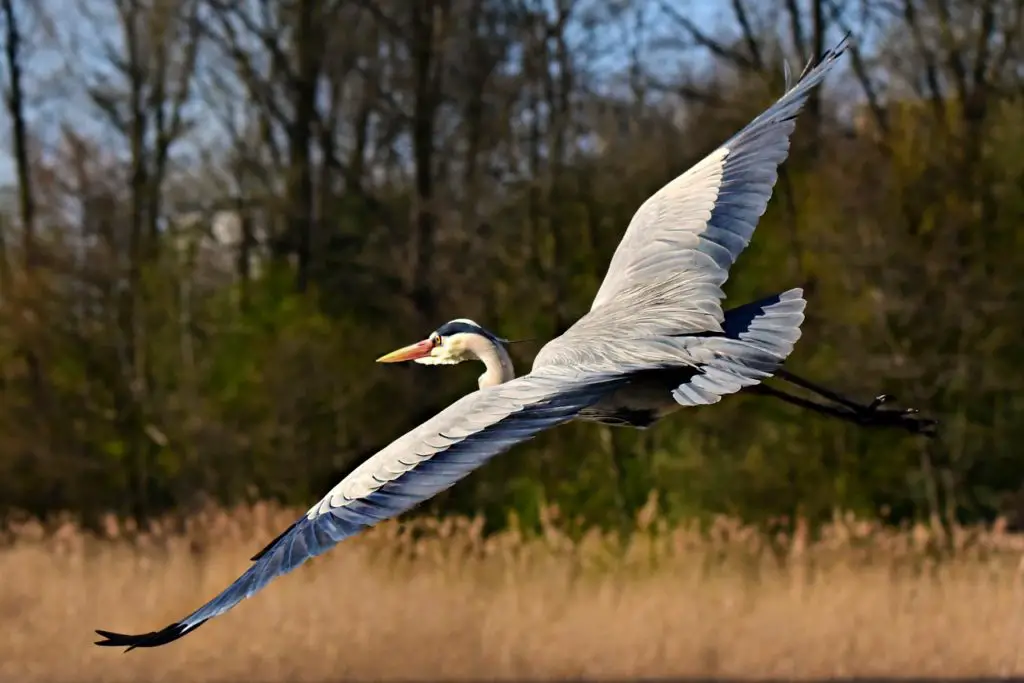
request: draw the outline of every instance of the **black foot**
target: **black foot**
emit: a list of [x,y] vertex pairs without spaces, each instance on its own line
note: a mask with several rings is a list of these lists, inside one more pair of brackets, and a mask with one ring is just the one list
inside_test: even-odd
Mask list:
[[883,408],[884,404],[896,399],[892,396],[883,394],[878,396],[868,405],[853,412],[855,419],[866,426],[899,427],[915,433],[931,436],[936,435],[937,421],[932,419],[922,417],[919,410],[912,408],[901,409],[895,408]]

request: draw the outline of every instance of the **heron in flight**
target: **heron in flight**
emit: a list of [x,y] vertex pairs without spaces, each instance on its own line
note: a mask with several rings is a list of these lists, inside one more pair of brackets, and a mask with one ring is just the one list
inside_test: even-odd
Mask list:
[[[252,565],[225,590],[188,616],[157,631],[132,636],[101,630],[101,646],[154,647],[173,642],[263,589],[269,582],[366,528],[405,512],[451,486],[495,456],[545,430],[575,419],[645,429],[679,408],[712,404],[740,391],[766,393],[798,405],[865,425],[896,426],[924,434],[935,424],[912,411],[884,408],[885,395],[864,406],[788,373],[781,368],[800,336],[806,302],[798,287],[724,312],[720,303],[730,267],[749,242],[769,200],[780,165],[787,156],[797,113],[846,48],[846,38],[805,71],[774,104],[697,164],[661,188],[638,208],[615,253],[589,312],[539,351],[529,372],[516,378],[505,341],[469,319],[456,319],[438,328],[422,341],[383,356],[378,361],[453,364],[473,359],[485,365],[478,388],[361,463],[288,529],[252,558]],[[761,384],[772,376],[820,395],[835,405],[807,399]]]

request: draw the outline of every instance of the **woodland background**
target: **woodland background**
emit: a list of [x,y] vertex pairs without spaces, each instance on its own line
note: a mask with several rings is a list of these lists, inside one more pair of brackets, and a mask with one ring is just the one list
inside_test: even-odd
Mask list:
[[[680,677],[1024,676],[1024,518],[1024,29],[1022,0],[0,0],[0,540],[0,679],[30,683],[332,683],[338,680],[669,680]],[[506,453],[402,520],[381,524],[295,572],[178,643],[125,655],[92,645],[94,628],[139,634],[175,622],[236,578],[252,555],[360,461],[475,386],[480,367],[379,366],[373,359],[455,317],[470,317],[510,339],[518,368],[586,311],[630,217],[646,197],[734,133],[784,91],[786,63],[794,74],[850,31],[856,43],[807,104],[767,213],[726,286],[730,306],[803,284],[811,305],[791,369],[865,401],[884,391],[942,421],[937,439],[855,427],[758,396],[733,396],[714,406],[681,412],[646,433],[570,424]]]
[[372,359],[456,317],[470,317],[507,337],[539,340],[513,346],[518,369],[526,371],[539,344],[561,332],[586,310],[629,218],[645,197],[734,132],[784,91],[784,63],[794,72],[852,30],[856,44],[806,107],[768,212],[726,287],[732,304],[804,284],[811,300],[804,336],[791,360],[792,369],[866,400],[885,391],[941,420],[941,436],[933,441],[831,421],[761,397],[736,397],[676,416],[646,433],[570,424],[490,463],[418,513],[483,514],[489,530],[505,526],[511,510],[526,528],[540,526],[540,510],[555,505],[570,526],[627,526],[655,493],[664,516],[678,520],[724,514],[758,525],[826,521],[839,509],[890,522],[927,519],[948,525],[1015,517],[1024,483],[1024,336],[1024,2],[1017,0],[734,0],[717,3],[609,0],[88,0],[1,0],[5,162],[0,214],[0,511],[8,519],[69,513],[93,528],[109,513],[144,524],[156,516],[263,500],[306,506],[362,459],[474,387],[479,368],[380,367]]

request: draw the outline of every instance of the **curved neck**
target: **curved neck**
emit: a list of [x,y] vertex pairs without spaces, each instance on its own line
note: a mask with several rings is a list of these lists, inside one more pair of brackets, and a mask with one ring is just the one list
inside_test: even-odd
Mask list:
[[483,375],[479,377],[478,383],[480,388],[502,384],[515,378],[515,373],[511,359],[504,347],[482,336],[473,335],[472,340],[467,346],[474,356],[484,364],[486,369]]

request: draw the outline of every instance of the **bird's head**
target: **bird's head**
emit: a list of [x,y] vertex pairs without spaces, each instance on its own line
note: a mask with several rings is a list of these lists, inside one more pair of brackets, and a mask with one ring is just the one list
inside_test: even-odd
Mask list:
[[426,339],[391,352],[377,359],[378,363],[391,363],[411,361],[428,365],[450,365],[480,358],[482,349],[500,347],[506,342],[470,319],[455,319],[437,328]]

